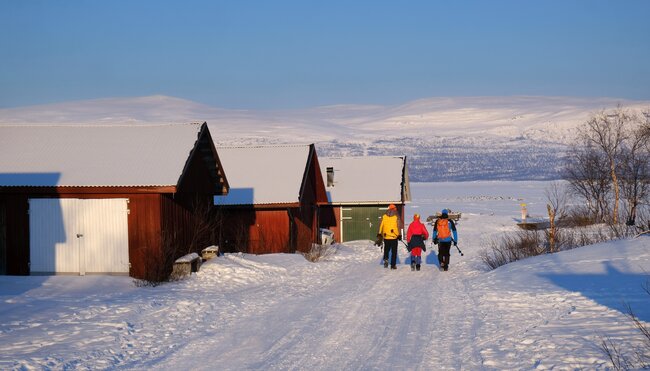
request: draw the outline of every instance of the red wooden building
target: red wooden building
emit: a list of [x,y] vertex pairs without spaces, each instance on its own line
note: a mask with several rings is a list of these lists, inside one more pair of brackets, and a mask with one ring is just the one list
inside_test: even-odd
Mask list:
[[214,195],[227,193],[228,185],[206,123],[178,125],[72,126],[0,126],[0,274],[22,275],[37,274],[129,274],[134,277],[147,278],[155,272],[170,271],[174,259],[193,250],[197,250],[215,241],[199,241],[195,231],[209,212]]
[[231,187],[228,195],[214,197],[217,213],[223,221],[222,234],[220,240],[220,250],[227,252],[243,252],[259,254],[268,253],[292,253],[297,251],[308,252],[312,243],[317,242],[318,220],[318,206],[327,202],[325,190],[314,145],[303,145],[234,147],[218,147],[218,151]]

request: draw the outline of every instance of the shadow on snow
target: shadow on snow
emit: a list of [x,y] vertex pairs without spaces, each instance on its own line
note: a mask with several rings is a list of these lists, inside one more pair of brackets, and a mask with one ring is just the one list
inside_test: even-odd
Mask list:
[[605,272],[596,274],[588,273],[572,273],[568,274],[544,273],[538,275],[560,287],[570,291],[579,293],[597,303],[626,314],[628,304],[635,315],[640,319],[646,322],[650,321],[650,295],[644,289],[649,282],[650,278],[647,274],[639,274],[622,272],[613,266],[610,261],[604,262]]

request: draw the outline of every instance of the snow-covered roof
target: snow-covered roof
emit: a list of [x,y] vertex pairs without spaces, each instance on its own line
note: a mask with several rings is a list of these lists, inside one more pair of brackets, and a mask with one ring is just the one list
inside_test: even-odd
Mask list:
[[298,203],[300,199],[300,193],[311,154],[311,145],[282,145],[278,146],[224,147],[216,147],[224,170],[227,175],[230,188],[228,195],[222,196],[215,196],[215,205],[253,205]]
[[[364,156],[362,157],[319,157],[320,166],[327,193],[328,201],[334,204],[390,203],[398,203],[410,201],[410,188],[408,176],[406,169],[406,156]],[[333,185],[328,180],[328,167],[333,170]]]
[[200,133],[201,124],[176,124],[174,125],[112,125],[90,126],[78,125],[56,126],[0,125],[0,186],[157,186],[176,186]]

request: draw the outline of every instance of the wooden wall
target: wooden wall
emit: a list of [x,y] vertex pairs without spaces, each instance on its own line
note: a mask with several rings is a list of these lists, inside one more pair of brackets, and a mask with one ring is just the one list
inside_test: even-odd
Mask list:
[[295,243],[293,245],[294,251],[309,252],[313,243],[318,242],[319,216],[319,205],[323,205],[327,203],[327,195],[318,159],[313,145],[311,145],[311,157],[305,173],[305,178],[304,187],[300,196],[300,207],[291,211],[294,225],[294,239]]
[[292,243],[291,221],[287,208],[264,209],[244,208],[220,208],[218,212],[222,215],[223,227],[219,244],[222,251],[227,252],[242,252],[254,254],[277,253],[283,252],[288,253],[293,252]]
[[143,278],[147,277],[151,270],[160,268],[152,266],[162,257],[161,243],[162,244],[161,228],[161,200],[162,196],[158,194],[129,195],[129,211],[128,224],[129,244],[130,276],[138,278]]
[[29,221],[27,196],[20,194],[0,194],[0,203],[4,205],[5,221],[5,230],[6,274],[13,275],[29,275]]
[[293,231],[292,239],[294,242],[292,245],[292,252],[298,251],[306,253],[310,251],[312,243],[316,243],[317,233],[317,212],[315,205],[304,205],[300,208],[291,209],[291,214],[293,218],[293,226],[292,233]]

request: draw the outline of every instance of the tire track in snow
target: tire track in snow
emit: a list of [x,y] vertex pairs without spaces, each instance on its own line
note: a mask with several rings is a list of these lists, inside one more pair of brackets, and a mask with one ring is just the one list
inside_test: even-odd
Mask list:
[[[375,255],[339,269],[335,279],[301,288],[298,296],[285,295],[257,313],[240,312],[241,317],[221,327],[210,341],[200,344],[190,343],[175,354],[155,365],[156,369],[173,369],[187,357],[210,359],[218,355],[220,369],[357,369],[452,369],[481,367],[478,352],[472,348],[466,349],[468,343],[473,343],[477,324],[475,306],[466,290],[461,272],[438,272],[436,265],[424,264],[420,272],[411,272],[408,265],[400,264],[397,270],[385,269],[378,264]],[[445,318],[440,318],[440,313],[456,313]],[[401,257],[407,256],[405,250],[400,252]],[[212,366],[208,361],[206,369]]]
[[451,265],[449,272],[439,272],[434,270],[432,274],[432,289],[435,294],[431,304],[433,310],[430,316],[436,325],[431,335],[423,365],[423,369],[433,369],[442,370],[451,369],[455,370],[462,369],[479,369],[482,363],[480,354],[475,345],[476,334],[480,321],[478,317],[477,305],[468,290],[465,280],[467,279],[462,264]]

